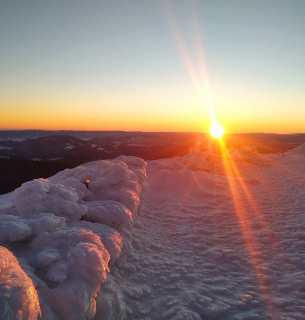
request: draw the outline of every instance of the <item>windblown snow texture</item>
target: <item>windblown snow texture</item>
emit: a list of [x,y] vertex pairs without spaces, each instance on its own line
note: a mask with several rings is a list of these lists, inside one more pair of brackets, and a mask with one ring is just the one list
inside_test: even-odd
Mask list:
[[117,312],[118,316],[124,313],[124,306],[115,282],[108,275],[109,267],[122,264],[127,251],[131,248],[131,238],[130,231],[140,203],[139,197],[146,186],[145,162],[140,158],[122,156],[111,161],[101,161],[89,163],[71,170],[67,169],[48,179],[41,179],[28,182],[12,192],[9,198],[5,196],[5,202],[0,203],[0,273],[0,318],[4,320],[22,319],[33,320],[38,318],[45,320],[66,319],[64,320],[92,319],[97,312],[109,317]]
[[292,157],[279,154],[264,156],[256,154],[254,149],[246,148],[232,151],[225,160],[215,155],[194,150],[187,156],[149,162],[147,168],[149,187],[142,198],[141,213],[133,230],[134,240],[132,250],[122,272],[122,291],[125,297],[127,306],[127,319],[164,320],[301,320],[305,319],[305,273],[304,269],[305,243],[305,179],[304,162],[298,157]]

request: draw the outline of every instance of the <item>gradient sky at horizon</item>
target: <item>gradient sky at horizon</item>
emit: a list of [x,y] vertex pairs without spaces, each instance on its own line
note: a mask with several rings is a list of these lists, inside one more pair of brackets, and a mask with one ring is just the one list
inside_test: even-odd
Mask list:
[[[43,129],[177,131],[208,131],[211,121],[207,109],[213,108],[217,121],[223,124],[228,132],[275,132],[282,133],[305,132],[305,1],[299,0],[242,0],[193,1],[181,0],[120,0],[106,1],[54,0],[50,1],[30,0],[0,0],[0,129]],[[200,59],[200,47],[204,54],[204,60]]]

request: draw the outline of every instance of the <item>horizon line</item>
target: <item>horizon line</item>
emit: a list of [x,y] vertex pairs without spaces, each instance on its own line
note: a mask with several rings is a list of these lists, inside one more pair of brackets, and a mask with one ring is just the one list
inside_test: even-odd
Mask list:
[[[59,132],[63,131],[68,132],[124,132],[137,133],[135,132],[142,133],[183,133],[204,134],[209,134],[209,132],[207,131],[152,131],[130,130],[88,130],[66,129],[4,129],[0,128],[0,132],[9,131],[46,131]],[[269,134],[286,135],[301,134],[305,134],[305,132],[294,132],[286,133],[270,132],[256,131],[253,131],[249,132],[228,132],[223,135],[238,134]]]

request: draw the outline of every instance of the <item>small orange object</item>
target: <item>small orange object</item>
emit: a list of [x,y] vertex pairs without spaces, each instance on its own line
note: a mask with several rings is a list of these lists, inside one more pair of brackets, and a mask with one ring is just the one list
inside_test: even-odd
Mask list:
[[88,178],[85,182],[86,187],[88,188],[88,186],[90,182],[90,180]]

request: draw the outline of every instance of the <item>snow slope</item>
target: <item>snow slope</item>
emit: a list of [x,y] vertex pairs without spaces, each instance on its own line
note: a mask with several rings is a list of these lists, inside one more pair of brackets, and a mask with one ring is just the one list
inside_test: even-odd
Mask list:
[[[0,289],[0,319],[16,319],[12,314],[21,313],[20,319],[35,319],[41,310],[41,319],[64,319],[191,320],[208,319],[239,320],[271,319],[280,320],[305,320],[305,174],[304,165],[300,158],[288,155],[261,156],[252,148],[234,150],[224,158],[207,152],[203,153],[193,150],[186,156],[149,162],[146,168],[143,160],[132,157],[120,157],[114,160],[89,163],[71,170],[66,170],[46,180],[37,180],[25,184],[11,194],[0,197],[1,230],[0,235],[2,250]],[[19,283],[11,281],[13,273],[8,270],[15,270]],[[34,299],[29,300],[27,292],[33,293]],[[19,290],[18,299],[11,298]],[[90,180],[86,189],[85,181]]]
[[290,150],[285,153],[285,155],[292,156],[305,156],[305,143],[302,144],[297,147]]
[[[228,177],[220,170],[220,166],[212,166],[199,169],[194,158],[206,158],[206,154],[193,154],[186,157],[150,162],[147,167],[149,188],[144,195],[139,219],[134,229],[134,244],[122,274],[122,291],[125,297],[127,306],[127,319],[168,319],[177,320],[222,319],[226,320],[237,319],[251,320],[258,319],[305,319],[305,175],[304,164],[298,160],[276,155],[257,163],[235,161],[227,165],[240,171],[228,172]],[[181,169],[187,163],[189,169]],[[190,170],[193,166],[197,171]]]

